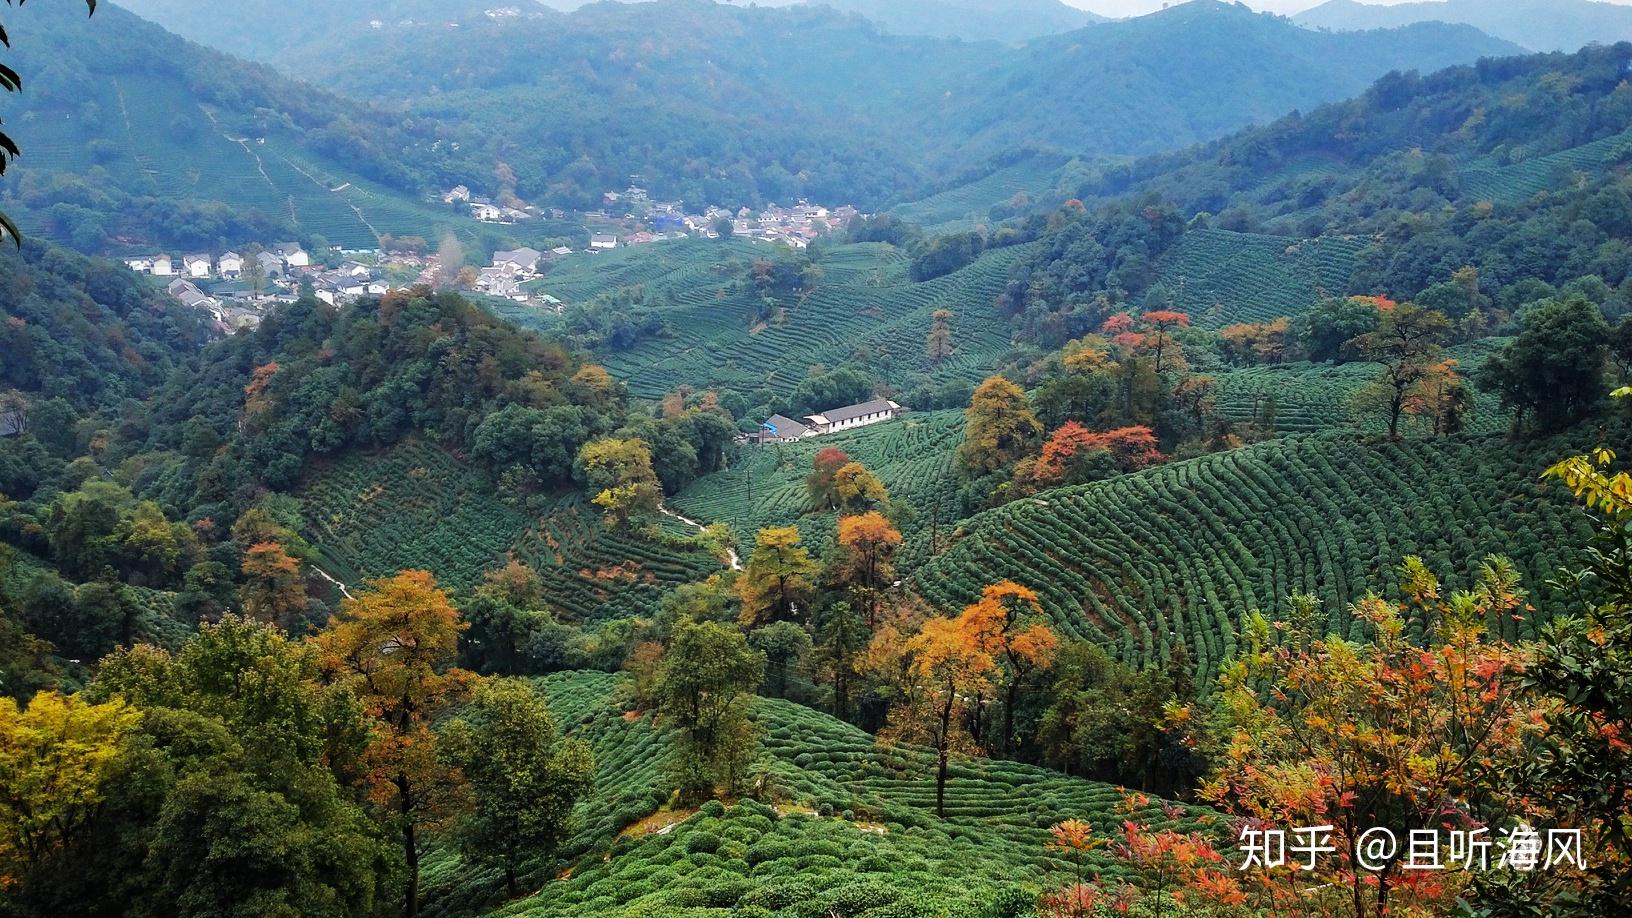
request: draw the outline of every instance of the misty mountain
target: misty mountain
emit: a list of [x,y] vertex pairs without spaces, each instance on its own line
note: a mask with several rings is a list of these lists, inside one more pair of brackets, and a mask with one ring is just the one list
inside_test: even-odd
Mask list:
[[1098,22],[1106,21],[1105,17],[1053,0],[895,0],[812,0],[818,3],[866,17],[894,34],[1015,42],[1071,31]]
[[1593,0],[1431,0],[1386,6],[1349,0],[1330,0],[1293,18],[1305,27],[1347,31],[1396,27],[1420,22],[1435,21],[1469,24],[1489,34],[1535,51],[1572,51],[1594,42],[1605,44],[1632,39],[1632,7]]
[[[1350,96],[1390,70],[1428,70],[1519,50],[1467,26],[1426,23],[1388,31],[1322,34],[1237,5],[1201,1],[1137,19],[1103,23],[1016,46],[890,34],[866,19],[823,6],[737,7],[700,0],[592,4],[568,15],[544,9],[428,21],[418,0],[381,0],[339,11],[307,0],[244,4],[233,19],[212,20],[187,0],[136,0],[168,6],[167,25],[249,32],[286,17],[289,30],[267,36],[257,54],[272,54],[282,74],[191,44],[114,7],[92,20],[30,5],[18,18],[22,62],[35,74],[22,117],[36,126],[24,180],[8,185],[25,212],[51,208],[59,238],[121,236],[142,201],[238,201],[231,216],[324,227],[323,235],[351,237],[377,218],[378,199],[350,200],[361,178],[422,202],[431,190],[458,182],[489,194],[509,185],[525,200],[583,209],[598,207],[602,193],[638,180],[659,197],[697,204],[753,205],[802,197],[874,208],[911,197],[993,157],[1023,149],[1094,155],[1140,155],[1176,149],[1297,110]],[[125,119],[77,117],[83,104],[131,115]],[[74,186],[72,195],[45,182],[48,175]],[[184,238],[188,223],[161,220]]]

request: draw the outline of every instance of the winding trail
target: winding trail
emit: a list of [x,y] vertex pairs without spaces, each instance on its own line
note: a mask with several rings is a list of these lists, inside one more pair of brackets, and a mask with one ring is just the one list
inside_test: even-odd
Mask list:
[[349,600],[354,598],[349,592],[345,584],[337,580],[316,565],[312,565],[312,570],[316,572],[320,577],[337,587],[345,598]]
[[[665,515],[695,528],[700,532],[705,531],[706,527],[698,522],[669,509],[665,504],[659,503],[658,510]],[[727,550],[730,570],[739,571],[743,570],[739,555],[734,547],[727,546]]]

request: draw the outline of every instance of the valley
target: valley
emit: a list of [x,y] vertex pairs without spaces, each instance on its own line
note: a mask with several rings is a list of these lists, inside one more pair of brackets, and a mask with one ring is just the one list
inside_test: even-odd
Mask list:
[[[1625,719],[1632,599],[1627,399],[1632,383],[1632,45],[1581,41],[1581,23],[1613,38],[1622,8],[1570,1],[1548,19],[1527,0],[1385,7],[1335,1],[1290,18],[1209,0],[1113,19],[1052,1],[485,3],[132,0],[5,8],[0,296],[0,918],[69,914],[660,918],[1037,918],[1612,914],[1632,886]],[[1490,835],[1493,866],[1424,867],[1419,840]],[[1330,841],[1273,863],[1265,832]],[[1370,863],[1367,829],[1412,842]],[[1552,840],[1523,868],[1527,837]]]

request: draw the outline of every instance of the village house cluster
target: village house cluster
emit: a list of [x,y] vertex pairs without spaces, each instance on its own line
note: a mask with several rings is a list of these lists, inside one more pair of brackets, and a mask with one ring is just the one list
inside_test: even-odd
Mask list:
[[[632,184],[623,191],[603,192],[601,209],[585,212],[581,216],[592,229],[588,251],[595,252],[689,237],[719,238],[722,228],[729,225],[732,236],[784,244],[802,250],[824,233],[842,230],[863,214],[851,205],[829,208],[802,201],[792,206],[773,205],[757,212],[745,207],[735,210],[711,205],[701,213],[688,213],[681,201],[655,201],[645,188]],[[517,202],[507,205],[473,193],[467,185],[459,185],[442,194],[444,204],[467,206],[472,217],[483,222],[513,224],[546,216],[561,220],[569,215],[558,209],[546,210]]]
[[521,285],[542,275],[542,271],[549,260],[573,253],[569,247],[562,246],[545,253],[529,247],[494,252],[492,264],[479,270],[474,286],[475,290],[488,295],[541,306],[560,312],[564,303],[557,298],[547,294],[526,292]]
[[177,259],[165,254],[127,258],[123,261],[132,271],[170,280],[165,290],[184,305],[205,311],[225,330],[256,325],[268,304],[293,301],[308,283],[315,297],[334,306],[368,295],[381,295],[393,287],[383,278],[391,260],[371,251],[339,252],[340,262],[332,267],[317,262],[299,243],[279,243],[250,256],[231,251],[215,256],[194,253]]
[[598,234],[592,241],[591,249],[615,248],[619,245],[637,245],[690,236],[719,238],[721,227],[729,225],[732,236],[782,243],[802,250],[824,233],[840,231],[863,214],[849,204],[832,209],[802,201],[790,207],[774,205],[757,212],[745,206],[735,211],[716,206],[707,207],[702,213],[687,213],[679,201],[653,201],[645,189],[632,185],[623,192],[603,193],[603,210],[585,213],[586,220],[611,224],[614,232]]
[[876,398],[865,402],[828,410],[796,420],[779,414],[774,415],[761,424],[757,439],[758,443],[789,443],[812,437],[854,429],[894,420],[908,409],[888,398]]

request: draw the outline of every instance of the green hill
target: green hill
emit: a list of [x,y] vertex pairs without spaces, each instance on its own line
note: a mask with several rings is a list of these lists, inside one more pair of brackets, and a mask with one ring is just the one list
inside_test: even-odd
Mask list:
[[[785,396],[818,364],[831,368],[858,358],[880,379],[902,392],[924,383],[974,383],[991,372],[1010,345],[1008,322],[994,305],[1013,265],[1025,254],[1025,246],[995,249],[959,272],[925,282],[908,281],[904,254],[882,243],[824,247],[817,263],[823,278],[812,293],[779,299],[770,322],[756,321],[764,304],[741,283],[752,259],[772,256],[770,246],[737,241],[690,240],[629,248],[608,254],[565,259],[537,287],[571,303],[620,294],[640,298],[644,312],[662,323],[664,331],[603,355],[605,366],[637,396],[654,399],[682,385],[727,388],[744,394],[764,389]],[[955,354],[938,365],[930,365],[926,341],[934,312],[943,308],[953,311]],[[556,327],[557,317],[514,307],[497,307],[496,312],[522,325],[543,329]]]
[[[1331,628],[1346,630],[1345,606],[1371,587],[1391,584],[1402,556],[1416,554],[1459,586],[1488,552],[1507,553],[1516,563],[1529,590],[1549,597],[1548,580],[1586,533],[1585,522],[1557,488],[1538,482],[1539,472],[1557,458],[1591,445],[1592,431],[1569,436],[1520,444],[1489,436],[1380,443],[1348,434],[1294,436],[1081,487],[1049,492],[984,513],[968,521],[953,547],[913,575],[916,588],[942,608],[962,608],[990,583],[1005,577],[1036,588],[1056,626],[1065,633],[1099,641],[1129,660],[1160,659],[1174,641],[1185,641],[1206,679],[1236,647],[1238,619],[1248,611],[1283,612],[1293,591],[1313,592],[1324,602]],[[1503,622],[1503,631],[1534,634],[1534,622]]]
[[1004,219],[1014,216],[1022,216],[1038,204],[1053,203],[1057,186],[1069,179],[1073,163],[1061,157],[1042,155],[1032,155],[941,191],[891,208],[890,212],[904,220],[921,225],[928,234],[941,234],[967,230],[993,221],[994,212]]
[[[353,247],[372,247],[380,234],[436,236],[445,230],[496,244],[513,235],[477,223],[430,197],[450,176],[470,171],[438,125],[345,100],[179,38],[115,6],[104,5],[93,18],[60,3],[26,9],[7,20],[16,50],[9,63],[28,76],[27,88],[6,118],[24,154],[4,181],[4,207],[26,230],[87,251],[163,246],[213,250],[298,236]],[[520,235],[541,240],[552,228],[534,225]]]
[[1198,325],[1215,329],[1239,322],[1260,322],[1300,314],[1321,297],[1347,290],[1359,254],[1369,240],[1332,236],[1303,240],[1209,229],[1187,232],[1158,264],[1158,280],[1172,292],[1179,307],[1189,312]]
[[[934,819],[933,753],[914,747],[881,747],[865,732],[808,708],[772,698],[757,701],[752,715],[765,731],[765,788],[770,802],[709,803],[699,812],[665,812],[647,821],[661,804],[667,732],[652,716],[631,714],[626,684],[619,676],[572,672],[540,680],[565,730],[589,742],[597,755],[597,789],[577,808],[579,830],[564,852],[571,870],[534,896],[505,905],[497,914],[523,916],[619,916],[695,909],[697,914],[743,912],[776,916],[977,914],[1009,889],[1035,896],[1045,879],[1060,883],[1070,867],[1044,850],[1048,825],[1071,817],[1109,825],[1128,817],[1160,827],[1205,827],[1208,815],[1196,809],[1166,810],[1159,800],[1124,814],[1118,789],[1015,763],[975,759],[955,762],[948,788],[947,819]],[[431,914],[467,914],[503,882],[498,876],[471,870],[445,849],[425,869]],[[1088,862],[1111,877],[1126,869],[1095,851]],[[530,876],[541,883],[552,865],[538,864]]]
[[448,586],[467,589],[477,584],[485,572],[514,557],[534,567],[546,585],[553,606],[578,621],[594,622],[654,614],[661,595],[677,584],[697,581],[722,568],[719,561],[705,553],[658,542],[637,532],[611,530],[603,524],[600,512],[577,495],[559,497],[536,515],[504,501],[489,478],[431,446],[409,442],[378,454],[354,453],[315,472],[297,492],[309,530],[303,534],[318,548],[328,573],[352,584],[405,569],[431,569]]
[[237,56],[269,62],[290,51],[352,32],[366,31],[374,21],[399,27],[406,22],[420,22],[427,28],[444,28],[447,23],[481,15],[491,6],[483,0],[351,0],[342,4],[317,0],[235,0],[229,13],[212,0],[123,0],[119,5],[180,35]]
[[1629,228],[1621,171],[1632,151],[1632,89],[1621,76],[1632,61],[1632,43],[1559,54],[1489,60],[1428,75],[1391,73],[1357,98],[1300,113],[1179,153],[1101,165],[1075,191],[1085,207],[1059,213],[1009,287],[1009,299],[1027,313],[1030,338],[1049,313],[1067,315],[1091,329],[1119,304],[1177,304],[1207,327],[1300,314],[1322,294],[1386,295],[1398,301],[1428,301],[1459,318],[1470,307],[1447,302],[1447,285],[1463,267],[1476,271],[1478,301],[1497,323],[1536,298],[1535,282],[1561,289],[1584,279],[1591,289],[1616,288],[1628,278],[1618,241]]
[[[385,101],[451,126],[489,161],[459,180],[493,191],[493,160],[511,166],[523,198],[591,209],[637,175],[656,197],[735,206],[802,197],[871,209],[919,190],[936,190],[937,180],[1024,145],[1077,153],[1142,154],[1181,147],[1248,124],[1349,95],[1392,68],[1426,70],[1520,50],[1464,26],[1420,25],[1397,31],[1333,35],[1317,33],[1230,5],[1206,2],[1130,21],[1106,23],[1012,47],[887,33],[867,20],[820,5],[732,6],[705,0],[664,0],[654,3],[596,3],[566,15],[544,10],[507,18],[465,17],[456,29],[385,23],[378,29],[341,29],[275,58],[287,72],[362,99]],[[549,143],[521,143],[522,137],[549,137]],[[1092,94],[1060,90],[1093,85]]]

